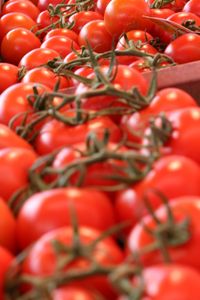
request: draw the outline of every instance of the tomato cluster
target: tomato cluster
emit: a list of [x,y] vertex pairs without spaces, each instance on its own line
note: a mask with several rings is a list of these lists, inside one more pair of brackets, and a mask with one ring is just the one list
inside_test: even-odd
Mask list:
[[[183,90],[171,87],[156,91],[156,73],[158,69],[200,60],[200,0],[9,0],[2,5],[0,20],[0,249],[0,300],[188,300],[200,300],[200,294],[200,147],[198,139],[200,132],[200,110],[195,99]],[[152,72],[151,83],[142,75],[146,72]]]

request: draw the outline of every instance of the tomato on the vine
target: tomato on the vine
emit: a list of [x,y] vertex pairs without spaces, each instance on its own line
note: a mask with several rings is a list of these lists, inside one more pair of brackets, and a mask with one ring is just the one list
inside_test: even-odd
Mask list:
[[6,2],[5,2],[2,8],[2,15],[4,15],[12,12],[16,12],[23,13],[31,18],[32,18],[35,22],[40,11],[39,10],[36,5],[34,5],[31,1],[27,0],[10,0]]
[[10,86],[18,82],[19,69],[17,66],[7,63],[0,63],[0,94],[6,89]]
[[183,11],[186,12],[190,12],[195,14],[200,17],[200,2],[197,0],[189,0],[185,5],[183,8]]
[[80,11],[74,14],[69,18],[69,22],[73,22],[74,24],[73,28],[72,28],[74,32],[76,32],[78,35],[79,33],[83,27],[83,26],[92,21],[101,20],[103,20],[103,16],[97,12],[91,11]]
[[9,251],[4,248],[0,246],[0,266],[1,264],[0,273],[0,299],[4,299],[4,292],[6,277],[6,275],[11,265],[12,261],[14,261],[14,257]]

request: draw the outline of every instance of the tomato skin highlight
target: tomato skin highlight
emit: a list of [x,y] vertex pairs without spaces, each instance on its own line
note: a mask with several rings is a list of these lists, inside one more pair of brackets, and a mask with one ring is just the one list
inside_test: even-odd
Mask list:
[[10,86],[18,82],[18,76],[19,68],[16,66],[12,64],[6,63],[0,63],[0,94],[6,89]]
[[40,11],[39,10],[36,5],[34,5],[31,1],[27,0],[12,0],[5,2],[2,9],[2,15],[4,15],[13,12],[18,12],[23,13],[28,16],[35,21],[36,21],[38,15]]
[[[38,193],[30,197],[22,207],[17,218],[17,238],[20,249],[24,249],[32,243],[40,238],[44,234],[52,230],[57,228],[71,225],[70,206],[73,205],[79,225],[80,226],[86,226],[103,231],[115,225],[115,220],[113,208],[108,197],[100,192],[93,190],[69,187],[70,188],[57,189],[49,191]],[[32,228],[31,235],[29,228]]]

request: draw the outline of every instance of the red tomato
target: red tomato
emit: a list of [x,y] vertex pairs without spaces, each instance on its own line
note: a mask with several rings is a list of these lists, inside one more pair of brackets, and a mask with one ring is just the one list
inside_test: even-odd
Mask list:
[[5,63],[0,63],[0,93],[1,93],[10,86],[16,83],[17,83],[18,79],[18,75],[19,69],[17,66],[11,64]]
[[[37,87],[39,94],[43,94],[45,92],[50,90],[49,88],[43,85],[31,83],[20,83],[13,85],[6,89],[0,96],[0,123],[2,123],[6,125],[8,125],[12,118],[18,114],[21,113],[25,113],[32,110],[32,108],[27,100],[27,96],[32,95],[34,94],[33,89],[33,87]],[[21,118],[19,121],[22,120]]]
[[53,291],[52,300],[81,300],[97,300],[97,295],[95,295],[95,293],[90,290],[92,289],[85,289],[87,288],[68,286],[63,286],[65,287],[61,287]]
[[[169,199],[175,198],[180,196],[193,195],[200,196],[200,168],[198,164],[187,157],[171,155],[160,159],[154,164],[153,168],[146,177],[140,182],[138,184],[118,193],[116,200],[116,212],[120,221],[129,220],[131,221],[133,225],[143,216],[146,214],[146,210],[145,205],[143,200],[144,194],[152,189],[156,189],[161,192]],[[160,200],[157,195],[149,192],[148,197],[150,202],[155,209],[161,204]],[[191,178],[190,184],[188,184],[188,178]]]
[[185,22],[189,20],[195,21],[195,26],[200,26],[200,19],[196,14],[187,12],[178,12],[172,15],[167,18],[169,20],[177,23],[181,25],[184,25]]
[[22,148],[16,148],[7,148],[0,150],[0,197],[3,197],[6,201],[19,189],[25,187],[28,183],[28,171],[36,159],[36,155],[33,150]]
[[[172,199],[173,201],[169,203],[171,211],[174,217],[176,225],[187,218],[189,219],[189,224],[188,229],[184,229],[190,233],[188,241],[183,244],[179,245],[179,244],[172,246],[168,245],[167,250],[172,262],[185,265],[191,266],[199,270],[200,268],[200,261],[198,258],[200,238],[199,219],[200,221],[200,198],[192,196],[185,196],[181,197]],[[144,228],[143,224],[145,224],[149,229],[156,230],[157,226],[155,222],[151,216],[147,216],[142,219],[142,222],[137,224],[132,230],[128,238],[127,245],[128,251],[132,252],[139,251],[143,248],[155,241],[155,237],[149,234]],[[161,251],[158,249],[144,254],[141,259],[145,265],[151,265],[159,263],[163,261],[163,257]],[[157,217],[158,217],[162,224],[166,222],[167,217],[167,213],[166,206],[161,206],[155,213]],[[173,239],[173,233],[175,233],[175,224],[171,230],[172,237]],[[180,230],[180,235],[182,234]]]
[[[86,226],[103,231],[113,226],[115,222],[113,208],[110,202],[110,200],[107,196],[100,192],[93,190],[68,187],[70,188],[57,189],[49,191],[38,193],[29,198],[20,210],[17,220],[17,238],[20,249],[24,249],[32,243],[40,238],[44,234],[54,229],[66,226],[71,225],[70,207],[74,208],[79,226]],[[32,228],[31,234],[29,228]]]
[[107,6],[110,2],[112,0],[97,0],[96,6],[96,10],[102,15],[104,15],[105,10]]
[[[77,75],[84,77],[87,77],[94,72],[92,68],[91,67],[83,66],[84,67],[79,67],[78,69],[74,71],[74,74]],[[72,80],[74,84],[74,85],[78,85],[80,82],[74,78],[73,80],[72,78]],[[66,61],[67,57],[66,57],[64,61]]]
[[[143,300],[183,300],[198,299],[200,296],[199,283],[200,285],[200,277],[198,272],[192,268],[174,264],[167,265],[163,265],[154,266],[144,269],[142,276],[143,283],[140,278],[133,278],[133,285],[135,288],[135,282],[140,283],[144,288],[144,297],[140,298]],[[125,297],[120,297],[120,300],[124,300],[128,298]]]
[[70,1],[68,0],[61,1],[59,0],[38,0],[38,5],[37,5],[40,11],[44,11],[44,10],[48,9],[49,4],[54,5],[52,6],[56,6],[56,5],[61,3],[62,1],[62,4],[66,4]]
[[38,83],[46,86],[53,90],[53,89],[59,81],[59,89],[61,89],[68,88],[70,85],[70,81],[67,77],[61,76],[56,75],[54,72],[49,69],[45,67],[39,67],[31,70],[26,73],[22,80],[23,83]]
[[0,199],[0,216],[1,214],[0,223],[0,245],[13,252],[15,252],[16,248],[16,221],[11,211],[5,202],[1,197]]
[[59,53],[56,51],[52,49],[44,48],[38,48],[29,52],[23,56],[19,63],[19,67],[25,66],[27,70],[28,70],[41,66],[48,63],[48,62],[52,60],[60,57]]
[[73,31],[79,34],[79,33],[83,27],[83,26],[92,21],[101,20],[103,20],[103,16],[97,12],[91,11],[81,11],[74,14],[69,18],[69,22],[74,22]]
[[[37,277],[40,276],[44,277],[49,275],[53,275],[56,271],[57,265],[57,255],[51,241],[56,240],[66,246],[71,246],[73,241],[73,231],[72,227],[64,227],[50,232],[42,236],[34,245],[30,250],[24,262],[22,273],[33,275]],[[101,266],[115,266],[122,262],[123,258],[123,255],[120,249],[112,238],[106,238],[98,243],[94,250],[93,249],[90,256]],[[105,297],[111,300],[116,299],[116,295],[107,278],[103,275],[99,276],[97,275],[71,282],[73,283],[81,284],[82,287],[91,288],[97,291]],[[81,226],[79,229],[79,234],[81,242],[85,245],[88,245],[98,238],[101,232],[90,228]],[[79,257],[74,259],[70,266],[66,266],[62,269],[68,272],[74,269],[82,271],[87,270],[91,266],[91,262],[87,258]],[[66,251],[66,257],[69,255]],[[37,264],[33,263],[37,260]]]
[[0,124],[0,149],[2,149],[12,147],[17,147],[29,149],[33,149],[32,148],[26,141],[16,134],[15,133],[15,132],[8,127],[2,124]]
[[105,116],[106,117],[99,117],[89,121],[87,123],[78,125],[73,127],[65,124],[62,122],[57,120],[53,120],[46,123],[42,128],[38,136],[35,141],[36,151],[40,154],[46,154],[51,152],[59,148],[64,146],[73,145],[79,143],[84,142],[88,134],[92,131],[96,132],[100,138],[103,135],[105,128],[108,128],[111,134],[110,139],[111,142],[118,142],[121,136],[121,133],[117,125],[109,118]]
[[41,12],[38,16],[36,22],[38,26],[39,29],[45,29],[47,30],[43,30],[45,31],[41,33],[41,37],[45,36],[46,32],[47,32],[52,29],[47,29],[45,28],[49,26],[50,25],[54,26],[52,28],[56,26],[57,27],[59,27],[59,24],[55,25],[54,23],[55,23],[59,20],[59,16],[51,16],[51,15],[48,10],[45,10]]
[[36,48],[39,48],[41,44],[40,41],[31,31],[24,28],[15,28],[7,33],[4,37],[1,44],[1,54],[4,60],[11,63],[18,65],[19,62],[24,55],[30,51]]
[[80,48],[76,42],[75,42],[71,39],[64,36],[54,36],[50,38],[42,43],[41,48],[49,48],[54,50],[58,52],[61,57],[63,58],[73,50],[71,49],[74,49],[79,50]]
[[129,31],[133,29],[142,29],[142,30],[146,28],[147,22],[142,16],[149,15],[150,11],[150,9],[148,3],[144,0],[123,0],[125,1],[117,0],[113,0],[107,5],[104,16],[105,24],[106,28],[111,35],[115,37],[119,37],[122,33]]
[[39,13],[39,10],[36,5],[34,5],[31,1],[25,0],[12,0],[5,2],[2,9],[2,15],[4,15],[12,12],[16,12],[23,13],[28,16],[35,21]]
[[200,2],[197,0],[191,0],[187,2],[183,8],[183,11],[186,12],[190,12],[195,14],[200,17]]
[[31,30],[36,24],[30,17],[22,13],[16,12],[12,12],[2,16],[0,20],[0,39],[4,39],[3,38],[7,33],[13,29],[21,27],[26,29]]
[[165,3],[166,2],[163,2],[161,3],[155,0],[150,0],[149,3],[150,4],[154,4],[154,2],[157,2],[156,5],[162,9],[170,9],[174,11],[178,11],[182,10],[182,9],[187,1],[188,0],[179,0],[169,1]]
[[45,35],[44,40],[45,41],[54,36],[64,36],[68,38],[69,38],[77,43],[78,41],[78,35],[72,30],[65,28],[56,28],[51,30]]
[[113,42],[112,36],[110,35],[106,29],[105,24],[103,20],[95,20],[97,21],[92,21],[83,26],[79,34],[79,45],[82,46],[87,46],[87,42],[89,43],[92,48],[95,52],[100,53],[105,52],[111,50]]
[[4,291],[3,293],[6,276],[6,272],[7,273],[11,264],[14,259],[14,256],[8,251],[2,247],[0,245],[0,266],[1,264],[0,273],[0,299],[4,300]]
[[189,62],[194,61],[200,60],[200,36],[196,34],[190,33],[181,36],[176,39],[169,44],[165,50],[164,53],[169,56],[177,63],[181,64]]
[[[146,94],[148,87],[147,82],[143,76],[138,72],[135,70],[130,68],[130,67],[122,65],[118,65],[117,68],[113,68],[113,74],[115,74],[115,76],[112,82],[113,85],[117,88],[123,90],[128,91],[134,87],[138,88],[139,91],[144,95]],[[110,96],[104,95],[106,96],[96,96],[84,99],[82,99],[82,106],[84,109],[95,110],[99,110],[112,107],[121,107],[128,106],[121,102],[114,96]],[[77,94],[79,94],[85,92],[89,89],[87,86],[82,83],[80,83],[77,88],[76,93]],[[102,72],[102,73],[106,75],[109,69],[110,68],[106,66],[101,68]],[[92,74],[87,77],[92,78],[93,78],[95,74]]]
[[198,143],[197,137],[199,136],[200,132],[200,107],[191,107],[173,111],[167,115],[168,119],[172,123],[173,131],[171,137],[165,145],[164,150],[167,154],[174,154],[183,155],[192,159],[198,163],[200,163],[200,157],[199,155],[200,151],[200,147]]

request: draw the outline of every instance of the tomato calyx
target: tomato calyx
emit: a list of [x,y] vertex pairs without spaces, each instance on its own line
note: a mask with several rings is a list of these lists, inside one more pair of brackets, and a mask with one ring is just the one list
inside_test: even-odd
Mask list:
[[143,248],[139,254],[142,257],[143,254],[148,253],[154,250],[159,250],[163,256],[165,262],[167,263],[171,262],[170,255],[167,248],[174,247],[183,245],[189,241],[191,235],[189,229],[190,221],[187,217],[179,222],[176,222],[172,212],[169,205],[168,199],[161,193],[157,190],[151,188],[151,192],[155,193],[161,200],[165,206],[167,214],[167,218],[164,222],[159,219],[156,214],[151,204],[148,200],[148,195],[147,197],[148,191],[144,196],[144,200],[146,207],[154,221],[156,225],[155,229],[151,229],[143,223],[144,230],[151,236],[154,238],[155,242]]
[[151,8],[154,9],[158,9],[162,8],[166,5],[174,2],[174,0],[154,0],[152,4],[151,3]]
[[191,19],[187,19],[189,20],[184,21],[181,25],[189,29],[198,33],[200,33],[200,28],[197,24],[196,26],[196,21]]

